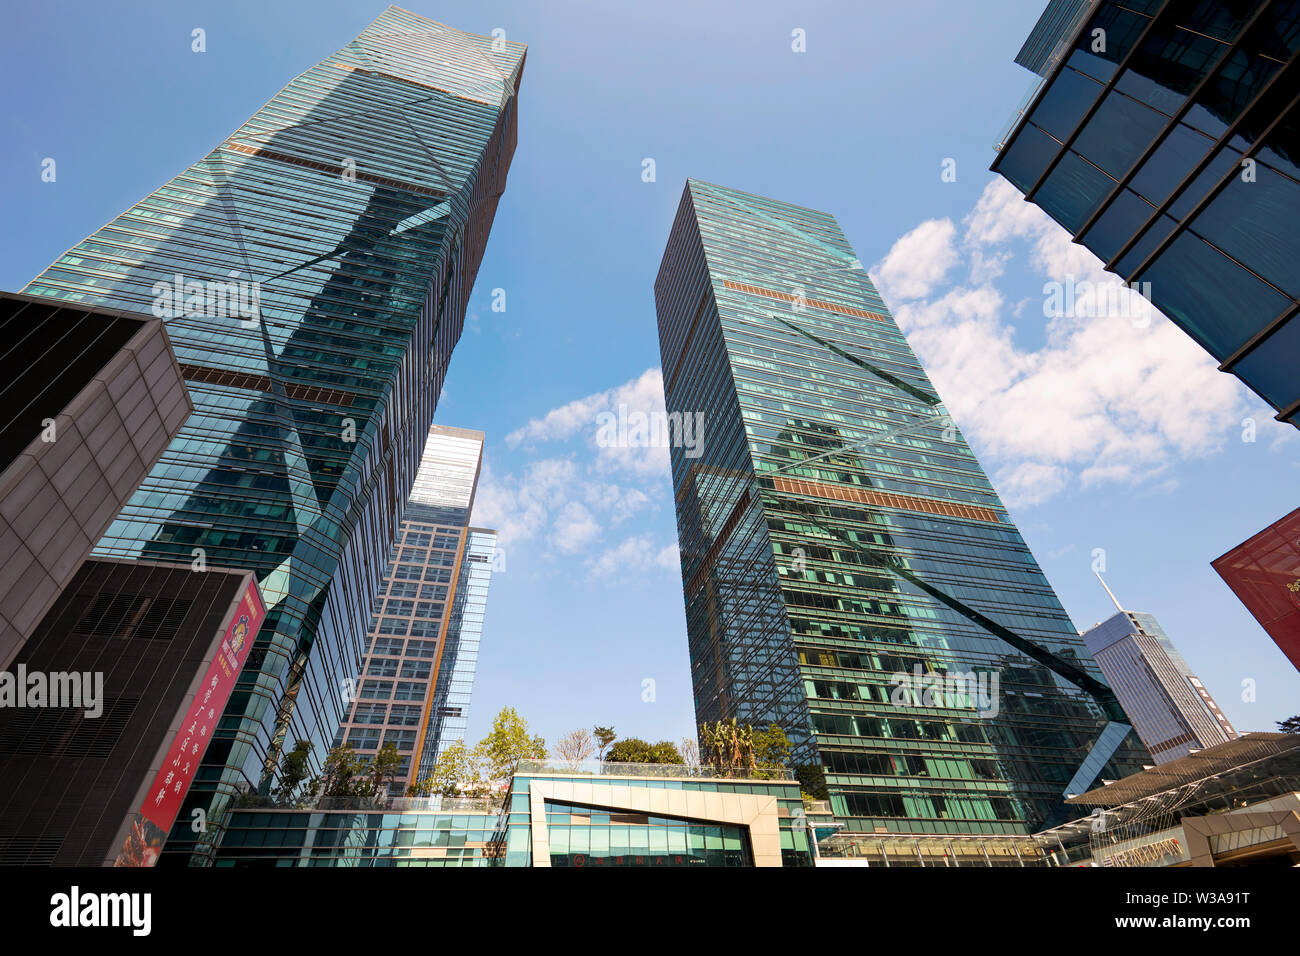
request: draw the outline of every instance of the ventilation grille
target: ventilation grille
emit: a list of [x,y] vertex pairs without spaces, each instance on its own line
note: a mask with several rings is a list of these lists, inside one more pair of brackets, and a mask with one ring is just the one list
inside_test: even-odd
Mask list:
[[134,713],[140,698],[105,698],[103,712],[99,718],[89,719],[82,708],[54,708],[50,707],[11,709],[0,729],[0,755],[17,755],[82,758],[89,757],[103,758],[109,756],[120,739],[126,725]]
[[194,603],[185,599],[149,597],[130,592],[124,593],[102,592],[96,595],[90,606],[73,627],[73,635],[87,637],[158,640],[169,640],[175,636]]

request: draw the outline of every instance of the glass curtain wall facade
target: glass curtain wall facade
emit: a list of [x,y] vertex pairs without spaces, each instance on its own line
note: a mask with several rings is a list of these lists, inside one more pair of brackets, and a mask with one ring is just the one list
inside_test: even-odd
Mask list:
[[401,808],[366,809],[324,808],[290,809],[238,809],[231,811],[209,865],[220,867],[471,867],[492,865],[487,855],[501,812],[487,800],[435,798],[396,801]]
[[31,294],[163,316],[196,410],[94,550],[103,557],[194,562],[254,571],[269,611],[163,859],[182,863],[196,839],[189,826],[191,808],[205,807],[213,818],[236,791],[270,787],[285,741],[309,740],[321,758],[343,716],[345,687],[363,653],[367,622],[464,314],[516,143],[516,104],[526,47],[463,33],[392,6],[350,43],[294,80],[208,155],[73,248],[25,288]]
[[489,587],[496,564],[496,530],[470,528],[463,551],[434,690],[428,713],[421,753],[411,780],[432,773],[438,757],[446,746],[464,738],[468,727],[469,708],[483,628]]
[[1108,0],[1098,3],[1064,47],[1033,100],[1002,145],[993,167],[1104,262],[1106,269],[1137,285],[1142,294],[1278,412],[1277,419],[1300,426],[1300,319],[1300,63],[1300,0]]
[[[460,626],[454,610],[465,607],[469,563],[481,560],[482,543],[471,545],[472,534],[467,527],[482,458],[483,432],[436,425],[431,428],[414,485],[373,610],[356,699],[340,725],[333,743],[350,745],[366,763],[386,744],[392,743],[403,758],[397,775],[401,792],[415,782],[427,747],[437,736],[453,669],[468,666],[470,684],[479,635],[475,633],[466,666],[460,660],[461,647]],[[486,599],[486,583],[476,579],[475,603],[479,633]],[[468,687],[463,691],[460,707],[468,710]]]
[[1237,734],[1203,684],[1190,669],[1152,614],[1122,611],[1084,633],[1082,638],[1132,721],[1133,726],[1157,764],[1236,738]]
[[[748,826],[719,818],[734,796],[772,798],[773,856],[767,863],[789,868],[814,865],[799,785],[795,780],[710,777],[707,768],[693,771],[682,765],[595,763],[568,768],[525,760],[512,778],[489,856],[492,866],[535,866],[533,838],[545,838],[550,867],[748,867],[760,864],[753,845],[759,822],[753,819]],[[631,801],[636,806],[601,800],[619,792],[650,792]],[[710,808],[697,816],[688,811],[690,806]],[[575,795],[571,798],[552,792],[557,789]],[[696,795],[710,795],[700,802]]]
[[[795,762],[824,768],[835,814],[851,831],[1022,834],[1065,812],[1062,794],[1082,792],[1100,773],[1120,777],[1149,760],[1051,588],[842,233],[827,214],[692,180],[687,183],[655,286],[668,414],[704,414],[704,438],[698,458],[674,442],[671,457],[697,719],[781,724],[795,745]],[[938,694],[926,687],[935,677],[954,680]]]

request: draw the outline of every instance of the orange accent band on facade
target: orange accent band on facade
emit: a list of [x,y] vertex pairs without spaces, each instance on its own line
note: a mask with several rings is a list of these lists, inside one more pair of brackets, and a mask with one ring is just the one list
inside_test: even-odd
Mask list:
[[1000,513],[985,507],[902,494],[864,489],[854,487],[776,476],[771,479],[774,487],[779,492],[866,504],[914,512],[969,519],[1001,524],[1002,520]]
[[[337,177],[340,173],[341,167],[248,145],[228,139],[221,147],[243,154],[285,163],[325,173]],[[350,174],[358,180],[374,184],[430,196],[436,198],[446,198],[447,194],[443,191],[353,169]]]
[[825,300],[804,298],[800,300],[794,295],[725,279],[723,285],[726,289],[748,293],[789,303],[800,301],[806,306],[845,315],[869,319],[885,323],[890,321],[886,316],[858,308],[834,303]]

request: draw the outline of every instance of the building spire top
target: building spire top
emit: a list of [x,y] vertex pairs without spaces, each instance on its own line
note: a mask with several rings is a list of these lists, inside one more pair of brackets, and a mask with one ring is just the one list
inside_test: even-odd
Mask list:
[[1094,573],[1112,601],[1122,614],[1125,610],[1120,604],[1111,590],[1106,584],[1098,571],[1094,571]]

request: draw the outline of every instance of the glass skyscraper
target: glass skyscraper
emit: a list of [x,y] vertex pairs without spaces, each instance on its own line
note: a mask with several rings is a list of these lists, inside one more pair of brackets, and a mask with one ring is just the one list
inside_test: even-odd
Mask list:
[[164,318],[196,411],[93,551],[100,557],[177,562],[254,571],[269,610],[163,856],[182,863],[195,841],[190,810],[214,811],[239,790],[270,786],[282,750],[305,738],[321,757],[340,723],[348,678],[356,676],[373,602],[415,472],[515,148],[517,101],[526,48],[517,42],[466,34],[391,6],[351,42],[295,79],[205,157],[77,245],[26,286],[27,293],[122,310],[152,312]]
[[445,635],[441,665],[437,672],[420,758],[416,763],[413,781],[432,772],[438,756],[447,745],[464,739],[468,726],[468,714],[492,573],[497,567],[496,530],[470,527],[467,532]]
[[697,719],[781,724],[795,745],[794,763],[823,768],[835,813],[852,832],[1024,834],[1064,816],[1063,796],[1085,791],[1101,774],[1118,778],[1150,761],[1057,598],[832,216],[694,180],[687,182],[655,285],[667,415],[704,414],[704,437],[698,450],[674,441],[671,458]]
[[391,552],[390,563],[375,601],[356,700],[340,725],[334,744],[348,744],[366,761],[390,742],[404,758],[398,775],[404,789],[430,768],[443,744],[455,739],[444,734],[465,729],[490,575],[495,531],[468,528],[482,458],[483,432],[437,425],[431,428],[413,488]]
[[1153,615],[1139,612],[1121,611],[1082,634],[1084,642],[1132,721],[1133,727],[1158,764],[1237,738],[1235,731],[1201,681],[1193,673]]
[[1135,284],[1151,302],[1277,411],[1277,419],[1300,427],[1300,266],[1300,62],[1300,0],[1102,0],[1052,0],[1017,60],[1041,75],[1001,143],[993,167],[1101,259],[1108,270]]

